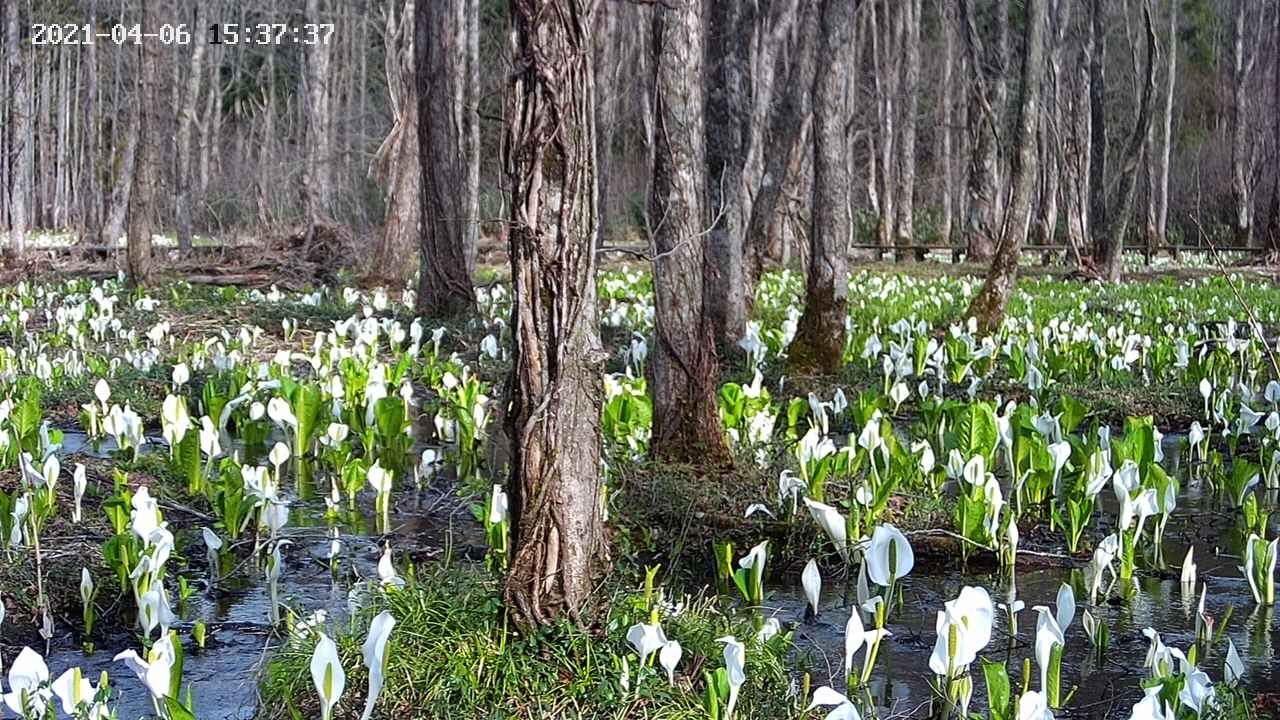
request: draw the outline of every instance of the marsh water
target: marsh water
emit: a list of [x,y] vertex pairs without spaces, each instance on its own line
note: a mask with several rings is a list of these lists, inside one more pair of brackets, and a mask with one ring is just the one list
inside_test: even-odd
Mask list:
[[[380,535],[371,502],[338,512],[335,526],[341,530],[342,558],[336,579],[328,559],[330,550],[329,522],[321,491],[291,478],[280,491],[291,501],[289,523],[281,533],[290,543],[281,549],[285,565],[279,583],[279,597],[302,620],[322,610],[330,623],[343,621],[348,615],[349,587],[360,579],[377,579],[376,567],[385,543],[391,544],[398,567],[410,560],[418,564],[441,558],[446,552],[461,562],[483,558],[483,532],[446,488],[453,484],[447,471],[440,472],[434,485],[398,490],[391,510],[389,532]],[[272,650],[284,642],[269,626],[270,599],[262,568],[250,562],[234,570],[223,567],[224,581],[211,585],[203,571],[204,563],[181,573],[200,587],[179,614],[181,621],[175,625],[185,643],[184,686],[191,687],[197,718],[213,720],[254,718],[258,712],[258,676]],[[119,628],[97,643],[94,654],[86,654],[64,622],[52,642],[47,664],[54,673],[78,665],[91,680],[106,670],[118,692],[118,716],[125,720],[154,715],[147,688],[121,663],[112,661],[117,652],[138,646],[133,633]],[[114,448],[109,439],[91,446],[81,432],[64,431],[62,454],[71,463],[79,456],[108,457]],[[199,522],[184,522],[172,524],[178,548],[189,557],[204,557]],[[198,619],[208,627],[206,648],[197,649],[189,631]],[[149,437],[143,452],[167,452],[162,440]],[[244,452],[244,446],[234,443],[231,450]]]
[[[1087,553],[1075,560],[1023,555],[1013,578],[996,572],[992,561],[979,558],[963,568],[958,557],[948,561],[933,557],[918,559],[915,570],[903,582],[902,604],[889,617],[890,637],[883,642],[868,691],[885,716],[926,707],[934,693],[928,663],[936,638],[936,613],[966,585],[984,586],[996,603],[1008,603],[1013,595],[1026,606],[1017,619],[1017,634],[1011,636],[1007,613],[997,608],[991,644],[979,657],[1007,664],[1015,688],[1021,688],[1023,659],[1033,657],[1037,604],[1053,608],[1062,583],[1072,583],[1078,604],[1075,619],[1066,631],[1062,679],[1064,696],[1074,688],[1069,704],[1075,717],[1128,717],[1131,705],[1142,697],[1140,685],[1149,643],[1142,630],[1153,627],[1166,645],[1186,651],[1195,643],[1195,620],[1201,587],[1208,582],[1204,612],[1217,621],[1228,620],[1220,645],[1198,659],[1198,665],[1216,681],[1222,679],[1227,637],[1233,641],[1246,666],[1243,684],[1259,692],[1280,690],[1280,629],[1274,607],[1258,608],[1240,568],[1244,536],[1236,525],[1235,516],[1178,462],[1182,435],[1165,439],[1165,468],[1183,484],[1177,506],[1165,530],[1161,570],[1141,561],[1132,582],[1116,581],[1108,601],[1099,596],[1099,606],[1089,605],[1084,571]],[[798,586],[777,593],[772,604],[780,622],[796,622],[797,647],[813,654],[821,670],[812,683],[843,688],[844,628],[852,605],[845,599],[849,592],[843,581],[824,586],[819,617],[805,623],[806,600]],[[1080,621],[1085,608],[1111,629],[1109,650],[1099,659]],[[1088,536],[1099,537],[1111,531],[1117,511],[1110,487],[1103,490]],[[1182,592],[1179,569],[1188,548],[1193,546],[1198,575],[1195,594]],[[980,669],[975,665],[974,709],[982,709],[984,695]],[[1275,492],[1258,496],[1264,507],[1274,508]],[[1030,689],[1038,689],[1038,669],[1032,663]],[[1059,543],[1043,548],[1051,556],[1063,551]],[[862,653],[853,662],[860,668]]]
[[[1167,438],[1166,467],[1183,482],[1178,505],[1166,531],[1163,557],[1168,570],[1149,570],[1142,561],[1133,583],[1118,582],[1101,607],[1089,607],[1083,576],[1084,560],[1045,559],[1026,553],[1012,581],[980,557],[963,567],[957,558],[920,557],[912,574],[902,581],[902,604],[893,611],[872,680],[866,688],[884,716],[923,712],[933,695],[928,659],[934,646],[936,612],[966,584],[986,587],[995,602],[1008,602],[1011,584],[1026,607],[1019,615],[1017,636],[1010,636],[1006,614],[997,610],[995,631],[983,657],[1008,661],[1015,688],[1021,687],[1022,662],[1032,654],[1036,605],[1052,606],[1063,581],[1075,584],[1079,609],[1067,633],[1062,679],[1064,690],[1075,688],[1069,704],[1075,717],[1125,717],[1137,697],[1148,645],[1142,629],[1155,627],[1166,644],[1186,650],[1193,642],[1197,598],[1182,593],[1177,570],[1188,547],[1194,545],[1200,583],[1209,582],[1205,612],[1219,620],[1231,613],[1226,631],[1247,665],[1244,682],[1257,691],[1273,691],[1280,683],[1279,632],[1273,608],[1257,608],[1238,566],[1241,540],[1233,515],[1178,464],[1177,438]],[[398,563],[430,561],[448,552],[455,557],[477,559],[483,554],[483,532],[446,489],[405,489],[396,493],[388,535],[377,535],[370,506],[340,517],[345,564],[336,582],[328,564],[329,541],[323,501],[315,491],[300,493],[285,483],[293,497],[280,596],[301,618],[323,609],[332,623],[346,615],[350,580],[373,577],[384,540],[392,545]],[[192,690],[198,718],[252,718],[257,714],[257,680],[264,661],[281,642],[268,625],[269,596],[260,569],[246,567],[219,586],[201,580],[178,625],[187,646],[184,679]],[[795,629],[796,650],[814,664],[813,683],[843,688],[844,629],[852,593],[843,580],[829,577],[824,583],[820,615],[806,622],[804,594],[797,585],[770,588],[766,611]],[[137,641],[123,630],[86,656],[64,625],[53,641],[49,665],[55,672],[79,664],[90,678],[107,669],[120,693],[119,716],[128,720],[153,713],[146,689],[122,664],[111,662],[114,655]],[[1084,633],[1080,617],[1086,608],[1111,628],[1111,650],[1099,661]],[[203,553],[197,523],[178,532],[178,544],[190,555]],[[1226,639],[1198,664],[1216,680],[1221,678]],[[1104,501],[1093,517],[1092,538],[1109,531],[1116,509]],[[197,619],[210,629],[207,648],[197,651],[187,632]],[[62,448],[72,461],[77,453],[100,454],[69,432]],[[977,667],[974,710],[985,695]],[[1035,548],[1037,535],[1032,532],[1021,547]],[[1061,550],[1047,542],[1042,549],[1051,554]],[[1100,497],[1110,502],[1109,488]]]

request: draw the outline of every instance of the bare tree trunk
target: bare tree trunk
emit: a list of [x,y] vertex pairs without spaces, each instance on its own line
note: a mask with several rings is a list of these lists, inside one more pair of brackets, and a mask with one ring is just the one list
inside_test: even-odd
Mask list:
[[604,2],[597,8],[595,16],[597,25],[593,30],[594,42],[594,81],[596,102],[595,119],[597,148],[596,163],[600,203],[599,236],[598,241],[602,244],[612,231],[611,189],[613,180],[615,128],[622,93],[619,78],[622,71],[623,39],[619,32],[620,13],[631,10],[624,3]]
[[[80,223],[81,233],[77,241],[84,244],[95,242],[99,236],[102,221],[98,171],[97,172],[99,127],[98,112],[98,65],[96,44],[90,44],[85,50],[85,91],[82,120],[81,182]],[[90,0],[88,18],[90,24],[96,26],[97,14],[97,0]]]
[[[318,43],[307,47],[307,62],[303,75],[306,103],[306,117],[305,158],[302,187],[308,233],[314,232],[316,226],[329,221],[333,212],[332,165],[333,160],[330,75],[329,70],[332,48],[329,43]],[[322,6],[324,0],[306,0],[306,16],[313,22],[323,22]]]
[[877,208],[878,212],[877,239],[882,253],[893,248],[896,200],[894,176],[897,170],[895,146],[898,139],[895,110],[901,76],[897,65],[902,40],[901,23],[903,11],[898,0],[885,0],[883,13],[878,16],[879,1],[874,0],[870,5],[869,34],[872,45],[872,69],[877,105],[878,126],[876,135],[878,158]]
[[463,152],[466,158],[466,189],[465,196],[468,222],[464,228],[464,253],[469,275],[475,267],[480,235],[480,158],[481,148],[479,107],[481,94],[480,85],[480,33],[479,14],[480,0],[466,0],[465,15],[467,43],[465,81],[462,96],[464,106],[461,111],[464,132],[463,137]]
[[853,70],[856,54],[853,41],[857,0],[822,0],[821,7],[818,56],[821,60],[813,79],[813,184],[809,231],[810,264],[807,275],[805,307],[789,350],[788,364],[794,373],[835,373],[843,364],[848,285],[847,268],[847,245],[853,223],[848,211],[851,181],[848,163],[848,137],[845,128],[853,100],[847,96],[845,80]]
[[1107,155],[1107,144],[1105,96],[1106,26],[1106,0],[1090,0],[1090,17],[1087,45],[1089,76],[1090,132],[1089,193],[1089,222],[1093,232],[1093,257],[1101,259],[1107,244],[1105,231],[1108,226],[1108,215],[1106,181]]
[[1249,39],[1246,24],[1249,6],[1257,0],[1234,0],[1234,13],[1232,25],[1231,108],[1230,120],[1231,140],[1231,187],[1234,206],[1234,230],[1239,244],[1247,246],[1252,236],[1252,149],[1248,146],[1252,132],[1250,127],[1247,91],[1248,80],[1257,57],[1256,47]]
[[[9,208],[9,199],[10,189],[13,183],[10,152],[0,152],[0,228],[10,228]],[[12,98],[12,91],[10,72],[9,53],[7,51],[0,60],[0,97]],[[10,114],[11,110],[10,101],[0,102],[0,146],[8,148],[8,133],[12,126]],[[8,8],[4,7],[0,22],[4,22],[4,31],[6,39],[6,49],[14,47],[8,36]]]
[[1168,245],[1169,184],[1171,153],[1173,143],[1172,124],[1177,68],[1178,2],[1175,0],[1168,3],[1169,7],[1168,46],[1166,51],[1167,63],[1165,97],[1157,174],[1155,212],[1155,229],[1157,240],[1161,245]]
[[114,246],[125,233],[125,225],[134,187],[140,137],[139,116],[136,107],[126,127],[126,145],[116,160],[118,167],[114,172],[106,220],[103,226],[101,240],[105,245]]
[[28,79],[23,70],[22,44],[20,40],[18,2],[11,0],[7,3],[6,16],[7,60],[11,91],[10,100],[10,134],[14,161],[9,192],[9,249],[20,255],[25,251],[28,218],[28,208],[29,180],[32,168],[31,149],[29,145],[30,123],[27,89]]
[[[1273,41],[1275,45],[1273,75],[1273,118],[1274,148],[1276,155],[1280,157],[1280,7],[1275,13]],[[1273,173],[1274,180],[1270,211],[1269,232],[1269,242],[1268,247],[1274,259],[1280,259],[1280,169],[1275,169]]]
[[1026,236],[1037,163],[1036,133],[1039,122],[1040,103],[1045,65],[1045,25],[1047,0],[1026,0],[1025,47],[1021,73],[1021,84],[1015,144],[1011,170],[1012,191],[995,255],[983,286],[969,307],[968,315],[976,318],[981,332],[994,333],[1002,324],[1006,305],[1015,285],[1020,255]]
[[1065,90],[1059,97],[1064,98],[1062,151],[1058,161],[1061,167],[1063,204],[1066,215],[1067,242],[1079,261],[1092,251],[1089,244],[1090,228],[1091,119],[1087,48],[1083,48],[1077,60],[1071,65],[1071,69],[1056,73],[1056,77],[1066,81]]
[[[159,53],[160,44],[156,42],[144,42],[139,44],[138,58],[135,132],[137,133],[137,156],[127,214],[128,232],[126,260],[129,284],[136,287],[150,284],[153,274],[152,237],[159,228],[158,187],[160,175],[161,111],[163,104],[158,76],[160,64]],[[141,17],[148,18],[154,17],[147,12],[151,0],[140,0]]]
[[216,142],[218,119],[220,117],[222,88],[219,82],[218,70],[222,54],[220,46],[215,52],[210,65],[209,92],[206,97],[205,109],[198,129],[199,163],[197,195],[204,198],[208,190],[210,178],[211,159],[214,154],[213,149]]
[[998,60],[993,61],[984,46],[978,26],[973,0],[960,0],[961,25],[970,67],[968,125],[970,136],[970,165],[967,185],[968,203],[965,226],[967,259],[972,262],[985,262],[993,256],[997,237],[1000,200],[999,175],[998,132],[1003,116],[999,78],[1003,72]]
[[716,402],[718,373],[712,329],[704,308],[704,273],[707,220],[703,198],[706,189],[705,132],[703,113],[703,48],[702,27],[698,0],[672,0],[654,9],[654,44],[656,80],[654,116],[660,129],[656,135],[649,215],[654,259],[656,355],[654,366],[654,411],[652,449],[654,456],[676,460],[722,460],[728,458]]
[[1137,173],[1140,168],[1145,141],[1150,128],[1155,79],[1155,58],[1157,50],[1157,42],[1152,21],[1149,0],[1144,4],[1144,19],[1147,36],[1147,49],[1141,100],[1134,127],[1127,144],[1118,176],[1116,193],[1117,203],[1110,211],[1109,221],[1105,227],[1104,243],[1099,258],[1100,269],[1110,281],[1116,282],[1120,280],[1124,240],[1135,202]]
[[[600,499],[602,369],[606,354],[600,346],[594,277],[597,209],[591,33],[595,0],[512,0],[510,7],[514,31],[515,71],[509,92],[504,160],[512,194],[510,240],[513,305],[512,309],[513,363],[508,383],[510,406],[507,425],[513,448],[510,478],[512,558],[504,589],[504,603],[518,626],[548,625],[564,614],[576,620],[589,601],[594,579],[607,563]],[[433,42],[423,37],[433,25],[420,21],[418,39],[423,46]]]
[[[467,86],[470,76],[467,70],[468,0],[434,0],[416,3],[414,52],[416,57],[418,116],[418,135],[422,191],[421,208],[420,277],[416,303],[419,312],[433,316],[451,316],[475,309],[475,296],[466,242],[476,222],[471,154],[479,150],[471,145],[470,125],[474,110],[466,103],[473,93]],[[540,21],[537,27],[549,27]]]
[[385,188],[386,202],[382,234],[374,259],[374,273],[384,279],[402,279],[411,267],[405,260],[411,256],[420,239],[422,166],[419,159],[418,128],[418,100],[414,72],[414,29],[415,7],[414,0],[389,0],[386,7],[385,50],[384,56],[390,106],[393,118],[392,127],[375,154],[369,173]]
[[[55,84],[56,90],[56,109],[53,98],[49,103],[56,127],[48,127],[48,133],[56,135],[53,146],[53,178],[50,196],[49,227],[60,228],[65,227],[69,224],[67,195],[69,188],[68,176],[70,167],[69,138],[69,122],[72,118],[69,103],[73,94],[70,89],[70,76],[69,67],[73,56],[63,48],[56,55],[57,65]],[[73,57],[79,57],[78,53]]]
[[706,178],[711,226],[706,253],[704,287],[706,319],[721,354],[733,353],[745,331],[747,308],[744,292],[744,241],[748,216],[745,188],[745,172],[752,139],[752,106],[751,45],[757,20],[754,2],[712,2],[707,5],[709,34],[706,47],[707,96],[706,101]]
[[[743,182],[744,211],[743,232],[747,233],[763,174],[765,158],[770,149],[765,146],[772,109],[783,97],[780,73],[785,73],[790,56],[788,43],[802,14],[797,0],[766,0],[761,3],[751,57],[752,93],[749,148]],[[744,239],[744,255],[750,253],[750,237]],[[752,306],[753,298],[746,297],[747,308]]]
[[[1040,192],[1037,240],[1043,245],[1052,245],[1055,241],[1059,217],[1062,179],[1057,159],[1060,152],[1064,121],[1060,76],[1066,44],[1067,29],[1070,23],[1072,3],[1061,0],[1046,0],[1049,4],[1046,13],[1049,25],[1048,29],[1047,70],[1040,81],[1044,84],[1043,108],[1038,126],[1038,169]],[[1050,250],[1044,250],[1046,265],[1051,257]]]
[[38,84],[33,83],[33,95],[31,99],[33,110],[33,120],[29,125],[30,138],[28,142],[34,157],[32,166],[34,198],[30,214],[32,227],[53,227],[51,215],[53,172],[34,172],[35,168],[54,170],[52,147],[55,135],[52,129],[52,103],[54,96],[52,82],[55,53],[31,53],[30,77],[38,79]]
[[946,0],[938,0],[939,15],[944,39],[942,78],[942,98],[940,111],[941,119],[939,130],[940,144],[940,159],[942,179],[942,239],[949,245],[952,241],[954,219],[955,175],[953,152],[954,123],[954,98],[953,93],[955,49],[955,18],[951,3]]
[[774,77],[785,77],[777,106],[770,117],[763,157],[763,169],[748,223],[744,295],[749,302],[753,302],[755,288],[763,271],[771,233],[790,170],[799,162],[797,156],[804,154],[806,144],[803,138],[811,113],[811,90],[816,64],[814,41],[818,28],[816,3],[804,2],[798,10],[796,41],[792,49],[786,73],[777,72]]
[[[894,244],[897,249],[896,256],[900,259],[914,243],[914,198],[916,167],[916,119],[919,104],[918,93],[920,78],[920,38],[922,18],[922,0],[904,0],[901,9],[905,26],[903,51],[901,116],[898,124],[897,161],[895,199]],[[917,260],[923,260],[923,253],[917,252]]]
[[188,78],[179,114],[176,133],[177,177],[176,209],[179,251],[185,253],[191,251],[192,241],[191,175],[193,166],[192,157],[193,150],[191,139],[193,124],[200,93],[205,46],[201,5],[197,3],[194,8],[194,26],[202,30],[193,34],[193,45]]

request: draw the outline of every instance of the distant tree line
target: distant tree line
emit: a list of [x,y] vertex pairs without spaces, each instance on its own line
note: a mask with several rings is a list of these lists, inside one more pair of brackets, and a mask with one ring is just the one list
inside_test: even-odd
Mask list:
[[[139,155],[156,155],[156,228],[187,245],[192,234],[256,237],[323,218],[382,238],[370,266],[395,276],[415,268],[417,194],[423,191],[415,163],[418,85],[413,79],[413,3],[401,0],[275,0],[8,0],[4,5],[4,61],[0,66],[0,175],[7,202],[0,203],[0,227],[10,231],[16,248],[28,230],[70,231],[92,246],[123,236]],[[1151,250],[1197,237],[1197,222],[1223,244],[1275,248],[1277,240],[1277,3],[1272,0],[1051,0],[1046,11],[1045,65],[1037,123],[1030,242],[1068,246],[1071,255],[1108,265],[1110,228],[1123,221],[1126,243]],[[1019,75],[1028,5],[1021,0],[862,0],[853,25],[854,52],[843,91],[850,208],[856,240],[909,256],[929,246],[957,245],[972,260],[991,258],[1009,193]],[[748,283],[764,258],[806,260],[802,230],[810,212],[808,185],[813,170],[811,90],[816,38],[811,0],[703,1],[699,7],[705,87],[707,202],[718,221],[711,253],[743,247]],[[653,3],[609,0],[594,17],[593,52],[602,233],[608,243],[644,236],[655,141],[653,37]],[[466,59],[456,120],[479,150],[464,179],[473,186],[468,234],[498,234],[510,194],[502,174],[503,98],[511,68],[506,0],[469,0],[447,18],[433,9],[430,23],[451,23],[450,45]],[[186,44],[33,44],[33,25],[86,24],[101,29],[144,22],[184,24],[193,31]],[[303,24],[332,23],[335,32],[325,44],[235,42],[210,43],[212,24],[249,34],[262,23]],[[1149,118],[1137,154],[1128,153],[1146,82],[1144,13],[1149,5],[1156,44]],[[137,144],[148,119],[154,127],[153,149]],[[1123,190],[1132,175],[1134,200],[1125,218]],[[147,84],[143,56],[158,66]],[[712,311],[741,315],[740,303]]]

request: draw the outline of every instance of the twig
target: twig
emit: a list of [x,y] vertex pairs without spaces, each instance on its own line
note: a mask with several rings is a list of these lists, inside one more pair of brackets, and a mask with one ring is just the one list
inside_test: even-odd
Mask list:
[[[977,542],[952,531],[941,528],[934,528],[904,532],[907,537],[922,536],[940,536],[949,537],[958,541],[969,544],[979,549],[994,553],[998,551],[994,548]],[[1017,554],[1076,562],[1077,558],[1072,556],[1024,549],[1018,549]]]

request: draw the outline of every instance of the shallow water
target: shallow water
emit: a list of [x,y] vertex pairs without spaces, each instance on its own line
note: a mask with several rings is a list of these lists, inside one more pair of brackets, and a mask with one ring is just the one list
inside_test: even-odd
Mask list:
[[[377,534],[371,498],[363,497],[354,512],[343,508],[336,522],[342,533],[343,555],[336,581],[327,561],[330,544],[322,487],[298,486],[296,476],[286,482],[281,493],[290,500],[290,519],[281,536],[291,542],[281,549],[285,565],[280,581],[280,599],[302,619],[319,610],[326,611],[330,625],[347,617],[348,588],[359,579],[377,578],[376,567],[384,542],[390,542],[398,567],[410,559],[417,563],[436,559],[448,552],[460,559],[483,557],[483,531],[446,491],[410,488],[394,493],[388,534]],[[192,690],[197,718],[214,720],[254,718],[258,705],[257,678],[269,651],[286,640],[273,634],[269,622],[270,599],[262,571],[250,562],[210,589],[204,566],[204,547],[198,524],[175,530],[177,544],[193,562],[193,567],[169,569],[171,579],[181,574],[199,586],[175,627],[185,648],[184,685]],[[108,671],[118,699],[118,716],[123,720],[155,715],[147,689],[122,662],[112,661],[118,652],[131,648],[141,652],[137,639],[128,628],[98,640],[95,654],[85,654],[67,621],[60,622],[46,660],[53,674],[78,665],[95,683],[101,671]],[[81,433],[68,431],[63,438],[63,456],[73,462],[76,454],[107,458],[115,445],[108,439],[93,448]],[[209,629],[206,649],[198,650],[189,630],[200,619]],[[164,441],[150,437],[143,452],[165,452]],[[99,604],[115,589],[114,585],[100,589]],[[442,471],[435,483],[449,485],[447,475]]]
[[[1069,705],[1076,716],[1126,718],[1139,690],[1148,643],[1141,630],[1154,626],[1166,644],[1185,650],[1193,643],[1196,598],[1182,595],[1177,571],[1188,546],[1194,545],[1200,583],[1209,582],[1206,611],[1218,619],[1234,608],[1227,631],[1246,663],[1245,684],[1256,690],[1272,690],[1280,683],[1279,632],[1274,609],[1257,609],[1238,566],[1241,537],[1231,514],[1178,467],[1177,438],[1167,438],[1165,467],[1182,478],[1183,488],[1165,535],[1164,562],[1168,570],[1152,571],[1140,559],[1138,575],[1127,591],[1118,581],[1107,604],[1090,608],[1083,576],[1084,559],[1074,565],[1020,564],[1016,574],[1016,597],[1025,603],[1015,637],[1010,637],[1006,614],[997,610],[995,630],[983,657],[1008,663],[1015,690],[1021,687],[1022,659],[1032,657],[1037,605],[1053,606],[1062,581],[1075,584],[1078,609],[1067,636],[1062,679],[1065,693],[1075,686]],[[329,544],[322,489],[285,485],[292,502],[281,588],[281,598],[302,617],[324,609],[332,622],[345,616],[350,580],[373,577],[384,539],[390,541],[400,565],[408,556],[418,563],[439,557],[447,546],[456,557],[482,557],[483,534],[466,511],[441,493],[408,489],[395,494],[389,535],[377,535],[370,500],[340,517],[345,563],[341,579],[335,583],[326,560]],[[261,571],[250,567],[232,584],[196,593],[179,626],[187,651],[184,679],[193,691],[198,718],[253,718],[258,704],[256,680],[266,654],[284,640],[272,636],[268,624],[269,599]],[[1009,579],[995,574],[988,559],[976,558],[969,568],[921,557],[911,575],[902,581],[902,606],[893,611],[868,692],[884,715],[922,711],[933,697],[928,661],[935,639],[936,612],[965,585],[985,586],[996,603],[1008,601]],[[818,619],[804,622],[805,597],[798,586],[775,589],[766,604],[779,621],[796,624],[797,650],[815,660],[813,685],[828,684],[843,690],[844,626],[850,611],[843,579],[826,578]],[[107,669],[120,696],[119,717],[136,718],[153,712],[145,688],[123,665],[110,660],[117,651],[136,646],[136,639],[126,633],[100,643],[97,653],[87,657],[68,633],[55,638],[49,664],[55,672],[79,664],[90,678]],[[1103,663],[1097,662],[1082,627],[1081,616],[1086,608],[1111,628],[1111,647]],[[1097,538],[1109,532],[1116,512],[1109,487],[1103,493],[1087,536]],[[1198,664],[1216,680],[1221,678],[1226,641]],[[208,624],[210,639],[205,651],[196,651],[188,630],[197,618]],[[63,450],[101,456],[110,445],[94,450],[68,432]],[[203,555],[197,528],[184,528],[189,555]],[[985,688],[976,663],[973,711],[982,709]],[[1024,538],[1023,549],[1035,546],[1037,533]],[[1038,672],[1033,663],[1031,687],[1038,687]],[[1275,507],[1274,494],[1263,504]]]
[[[1076,592],[1077,613],[1066,633],[1062,677],[1063,695],[1076,687],[1068,705],[1078,717],[1128,717],[1132,704],[1142,697],[1140,685],[1149,643],[1142,630],[1156,628],[1165,644],[1186,651],[1194,644],[1195,614],[1201,588],[1207,581],[1206,614],[1220,620],[1232,609],[1224,639],[1197,663],[1215,681],[1222,680],[1227,636],[1232,639],[1246,666],[1243,684],[1256,691],[1274,692],[1280,685],[1280,629],[1275,608],[1257,608],[1239,566],[1242,537],[1231,512],[1212,497],[1178,465],[1176,438],[1167,438],[1165,468],[1182,479],[1182,492],[1164,535],[1164,570],[1150,570],[1141,558],[1132,584],[1117,581],[1107,602],[1099,595],[1100,606],[1089,606],[1083,568],[1088,558],[1061,566],[1020,562],[1013,581],[993,571],[990,560],[974,559],[968,572],[955,563],[920,557],[912,574],[903,581],[903,605],[891,613],[888,628],[893,636],[883,641],[868,692],[884,714],[906,712],[928,704],[934,694],[928,662],[936,639],[936,613],[967,584],[986,588],[995,603],[1008,602],[1011,584],[1026,608],[1018,615],[1018,634],[1010,636],[1007,613],[998,609],[991,643],[980,656],[994,662],[1006,661],[1016,691],[1022,687],[1023,659],[1033,657],[1037,604],[1054,608],[1061,583],[1071,582]],[[797,647],[817,659],[813,685],[829,684],[843,691],[844,626],[851,612],[843,579],[825,579],[818,618],[804,622],[806,600],[798,585],[779,590],[768,603],[781,623],[795,622]],[[1111,629],[1111,647],[1099,663],[1080,621],[1085,608]],[[1111,531],[1116,511],[1110,487],[1104,489],[1087,536],[1099,538]],[[1199,570],[1195,596],[1182,594],[1179,568],[1190,545]],[[984,707],[985,687],[979,662],[971,667],[975,680],[973,711]],[[1030,689],[1039,689],[1038,669],[1032,660]],[[1259,497],[1265,507],[1276,507],[1275,492]],[[860,667],[865,650],[854,658],[855,673]]]

